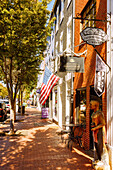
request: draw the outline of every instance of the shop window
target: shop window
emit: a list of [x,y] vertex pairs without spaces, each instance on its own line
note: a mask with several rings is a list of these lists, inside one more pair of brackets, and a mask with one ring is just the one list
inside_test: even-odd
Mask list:
[[76,101],[76,123],[83,124],[87,123],[86,122],[86,89],[81,90],[83,89],[79,90],[77,90]]
[[102,96],[98,97],[94,89],[94,86],[90,86],[90,95],[93,96],[91,95],[96,96],[101,100],[100,106],[101,111],[102,109]]

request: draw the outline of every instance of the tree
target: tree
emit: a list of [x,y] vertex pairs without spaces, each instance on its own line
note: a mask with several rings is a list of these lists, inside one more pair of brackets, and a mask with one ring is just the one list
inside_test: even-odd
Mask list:
[[40,64],[43,59],[43,51],[45,50],[47,42],[47,38],[50,34],[51,28],[53,21],[49,21],[47,25],[47,23],[49,16],[50,12],[47,9],[47,4],[51,1],[43,0],[1,0],[0,3],[0,79],[4,80],[7,86],[8,94],[9,99],[11,107],[10,117],[11,125],[11,132],[15,132],[14,131],[15,107],[17,94],[20,87],[26,84],[29,85],[32,81],[35,85],[35,81],[37,80],[37,74],[39,73],[38,69]]

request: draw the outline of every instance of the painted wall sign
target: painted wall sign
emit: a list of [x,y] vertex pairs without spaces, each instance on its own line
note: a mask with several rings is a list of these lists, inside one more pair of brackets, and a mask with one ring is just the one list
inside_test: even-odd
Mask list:
[[83,40],[84,41],[88,44],[92,45],[93,46],[101,45],[103,43],[107,40],[107,34],[100,28],[90,27],[85,28],[81,33],[80,32],[81,37]]

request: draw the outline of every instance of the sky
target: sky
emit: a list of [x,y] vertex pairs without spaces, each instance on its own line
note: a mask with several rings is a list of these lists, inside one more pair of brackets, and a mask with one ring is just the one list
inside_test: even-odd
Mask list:
[[48,5],[48,10],[51,11],[52,11],[52,10],[55,0],[52,0]]

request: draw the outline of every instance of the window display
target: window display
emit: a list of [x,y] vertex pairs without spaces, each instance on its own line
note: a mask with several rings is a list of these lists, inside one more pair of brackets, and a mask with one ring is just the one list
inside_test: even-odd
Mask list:
[[86,89],[81,90],[83,89],[79,90],[77,90],[76,101],[76,123],[83,124],[87,123],[86,122]]

